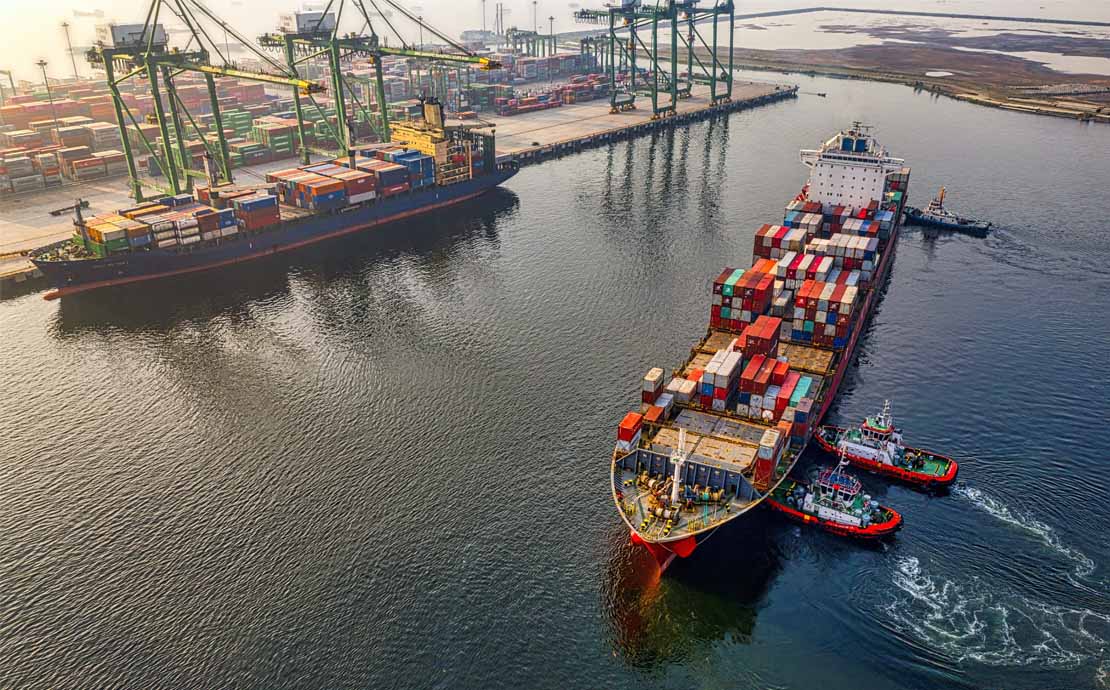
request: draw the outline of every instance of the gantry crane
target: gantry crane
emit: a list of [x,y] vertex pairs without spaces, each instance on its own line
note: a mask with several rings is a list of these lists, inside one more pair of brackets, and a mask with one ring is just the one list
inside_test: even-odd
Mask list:
[[[699,7],[700,0],[659,0],[653,4],[634,0],[623,0],[604,9],[580,9],[573,15],[578,22],[609,25],[607,34],[583,42],[581,48],[584,53],[606,48],[609,55],[601,57],[609,75],[612,113],[634,109],[637,94],[647,95],[652,100],[653,119],[675,115],[678,100],[689,97],[695,82],[709,84],[711,103],[731,102],[733,76],[734,3],[730,0],[712,0],[712,6]],[[719,19],[726,16],[728,23],[727,68],[722,62],[718,53]],[[637,52],[645,56],[649,75],[645,82],[637,73]],[[666,32],[669,27],[669,48],[662,57],[659,48],[660,24]],[[696,25],[712,22],[711,42],[707,43]],[[685,76],[679,73],[680,47],[685,50],[686,65]],[[697,46],[706,50],[708,66],[696,52]],[[618,81],[617,74],[626,69],[629,75],[628,80]],[[647,45],[641,35],[649,31],[651,44]],[[661,101],[661,92],[669,97]],[[723,92],[718,91],[718,84],[723,85]]]
[[543,35],[535,31],[519,29],[515,27],[511,27],[505,31],[505,38],[511,52],[515,53],[519,51],[525,55],[539,57],[556,54],[557,50],[556,40],[554,34]]
[[[101,41],[86,54],[92,66],[104,69],[114,106],[129,174],[132,195],[138,202],[143,199],[142,186],[127,127],[128,121],[133,125],[143,146],[165,172],[169,183],[168,193],[177,194],[192,187],[192,178],[209,177],[210,173],[189,169],[192,158],[187,147],[183,116],[190,124],[205,147],[207,156],[218,163],[220,179],[229,184],[232,180],[229,149],[224,133],[215,78],[228,77],[290,87],[306,94],[322,92],[324,87],[303,79],[254,47],[232,27],[220,19],[199,0],[152,0],[144,22],[117,37],[109,27],[111,46]],[[214,120],[217,146],[213,148],[177,94],[174,79],[184,71],[204,74]],[[163,144],[160,153],[142,131],[135,116],[120,94],[119,85],[129,80],[144,77],[148,79],[156,121]],[[273,68],[275,73],[251,71],[238,68],[211,37],[206,22],[221,29]],[[164,11],[183,23],[191,37],[183,48],[169,48],[164,25],[159,23]],[[222,64],[212,64],[212,54],[218,55]],[[164,105],[159,80],[164,87],[166,100]],[[178,149],[176,161],[173,149],[174,143]],[[123,71],[123,76],[116,77],[116,70]],[[169,107],[169,122],[164,108]],[[172,121],[174,136],[169,135]]]
[[[501,63],[475,54],[437,30],[393,0],[329,0],[313,24],[290,31],[264,34],[257,41],[262,48],[283,50],[288,71],[295,75],[303,65],[315,59],[327,58],[336,110],[337,127],[333,129],[325,118],[323,122],[331,138],[338,146],[340,155],[349,155],[354,138],[347,112],[348,96],[373,128],[381,141],[390,141],[388,106],[384,88],[382,58],[388,56],[410,57],[431,63],[446,63],[472,65],[484,70],[499,68]],[[374,97],[377,107],[377,117],[361,102],[351,84],[351,77],[343,71],[343,62],[355,56],[368,58],[374,66]],[[456,52],[438,52],[419,49],[409,46],[390,18],[391,10],[396,11],[451,47]],[[303,159],[306,163],[309,149],[306,143],[303,106],[300,92],[294,88],[294,104]],[[357,33],[340,34],[340,26],[345,8],[350,3],[364,27]],[[374,25],[373,17],[378,17],[398,39],[401,47],[389,47],[378,35]],[[310,102],[320,111],[319,104],[309,95]],[[379,6],[379,1],[387,7],[385,12]],[[368,11],[367,2],[373,11]]]

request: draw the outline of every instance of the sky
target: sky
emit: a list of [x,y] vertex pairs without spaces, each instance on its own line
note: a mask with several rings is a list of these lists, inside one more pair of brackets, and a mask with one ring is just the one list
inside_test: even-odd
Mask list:
[[[92,42],[96,24],[108,21],[141,23],[150,0],[40,0],[36,3],[23,0],[0,0],[0,23],[8,33],[0,44],[0,69],[11,69],[18,79],[41,81],[41,73],[34,63],[40,59],[48,60],[48,72],[51,77],[71,76],[73,69],[66,53],[61,23],[68,21],[74,46],[87,46]],[[809,0],[737,0],[737,13],[822,5],[869,8],[874,7],[935,11],[1046,17],[1110,21],[1110,0],[902,0],[892,3],[887,0],[836,0],[826,3]],[[304,0],[203,0],[208,7],[249,37],[276,28],[277,14],[304,7]],[[482,0],[402,0],[401,4],[422,15],[428,23],[454,38],[464,29],[481,28]],[[538,0],[536,7],[543,27],[548,25],[546,17],[554,16],[555,31],[580,30],[587,27],[572,21],[575,7],[602,7],[602,0]],[[532,0],[502,0],[507,9],[506,24],[528,28],[532,26]],[[415,25],[406,22],[400,29],[413,42],[416,38]],[[76,16],[74,11],[103,10],[104,18]],[[91,75],[91,68],[78,55],[77,66],[80,75]],[[487,23],[492,26],[492,13],[497,0],[487,0]],[[308,5],[323,5],[327,0],[313,0]]]

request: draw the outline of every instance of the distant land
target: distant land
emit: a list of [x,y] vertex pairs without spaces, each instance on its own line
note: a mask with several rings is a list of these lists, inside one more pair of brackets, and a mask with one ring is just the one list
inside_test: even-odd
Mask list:
[[[992,35],[961,35],[961,31],[920,24],[861,26],[849,24],[820,25],[821,33],[860,34],[882,39],[884,43],[825,49],[734,49],[734,62],[738,67],[898,82],[962,100],[1020,111],[1096,121],[1110,122],[1110,74],[1088,74],[1059,71],[1035,59],[1039,55],[1110,59],[1110,38],[1101,38],[1080,32],[1022,31],[1020,24],[1050,24],[1110,28],[1110,22],[946,13],[830,7],[817,7],[737,15],[737,21],[767,17],[823,12],[1015,22],[1015,28]],[[764,29],[757,25],[737,28]]]

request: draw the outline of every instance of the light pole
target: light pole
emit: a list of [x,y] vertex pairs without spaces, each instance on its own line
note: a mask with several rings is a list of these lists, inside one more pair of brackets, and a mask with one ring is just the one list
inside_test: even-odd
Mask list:
[[417,20],[418,20],[419,34],[419,49],[423,50],[423,33],[422,35],[423,25],[422,16],[418,15]]
[[552,54],[555,54],[557,51],[557,46],[554,32],[553,28],[554,16],[549,16],[549,35],[550,37]]
[[533,32],[538,34],[538,0],[533,0]]
[[55,138],[60,139],[59,131],[59,126],[57,118],[55,106],[49,84],[46,68],[48,63],[44,60],[41,59],[35,63],[42,71],[45,86],[51,110],[54,127]]
[[79,79],[79,75],[78,72],[69,30],[70,24],[67,22],[63,21],[61,25],[63,29],[73,71],[73,76],[75,80]]

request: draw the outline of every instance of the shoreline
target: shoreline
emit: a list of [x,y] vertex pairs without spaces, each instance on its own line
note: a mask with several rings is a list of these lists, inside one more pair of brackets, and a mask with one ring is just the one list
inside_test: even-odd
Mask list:
[[1026,97],[1019,98],[1002,92],[998,87],[982,84],[973,85],[945,82],[936,78],[920,77],[894,72],[880,72],[867,69],[821,65],[803,65],[793,62],[753,59],[748,56],[733,56],[734,69],[741,69],[844,79],[862,80],[900,84],[957,100],[984,106],[1032,114],[1066,118],[1086,122],[1100,122],[1110,124],[1110,105],[1100,106],[1061,99]]

